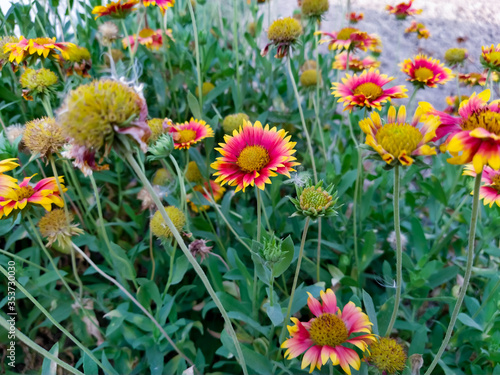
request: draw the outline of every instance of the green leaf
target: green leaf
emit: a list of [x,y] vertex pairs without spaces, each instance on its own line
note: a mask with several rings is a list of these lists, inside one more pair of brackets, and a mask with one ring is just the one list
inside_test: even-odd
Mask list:
[[272,270],[272,276],[275,278],[279,277],[283,273],[287,270],[292,262],[294,254],[294,244],[290,235],[283,240],[282,245],[282,250],[283,258],[278,262],[274,266]]
[[202,118],[202,114],[199,102],[198,101],[194,95],[190,92],[189,91],[187,96],[188,104],[188,105],[192,113],[195,118],[201,120]]
[[137,293],[137,298],[141,305],[146,306],[150,306],[151,300],[153,300],[158,307],[162,305],[161,297],[156,283],[151,280],[147,280],[147,282],[141,285]]
[[376,236],[374,231],[368,231],[364,236],[364,244],[362,248],[361,255],[361,259],[360,272],[363,272],[369,265],[372,261],[376,244]]
[[[56,375],[57,371],[57,363],[52,361],[47,358],[44,358],[42,365],[42,369],[41,373],[45,375]],[[59,349],[59,344],[57,341],[52,347],[49,352],[52,354],[56,357],[58,357]]]
[[279,304],[275,304],[271,306],[269,302],[268,302],[264,304],[264,308],[266,309],[266,312],[271,321],[274,326],[276,326],[280,325],[283,321],[285,317]]
[[370,295],[364,290],[363,291],[363,302],[365,306],[365,309],[367,313],[371,323],[373,324],[372,329],[373,327],[373,333],[379,336],[377,317],[373,301]]
[[116,268],[116,271],[120,272],[120,276],[121,275],[128,280],[135,280],[136,276],[136,273],[131,261],[126,255],[125,251],[118,245],[112,242],[111,243],[111,247],[113,251],[111,255],[114,264]]
[[182,281],[190,265],[189,260],[183,255],[180,256],[180,257],[175,260],[174,268],[173,273],[171,285],[175,285]]
[[467,326],[478,330],[483,331],[483,328],[469,316],[468,315],[464,313],[460,313],[458,316],[458,320],[460,321]]
[[84,373],[87,374],[97,374],[99,373],[97,364],[85,353],[83,355],[83,365]]

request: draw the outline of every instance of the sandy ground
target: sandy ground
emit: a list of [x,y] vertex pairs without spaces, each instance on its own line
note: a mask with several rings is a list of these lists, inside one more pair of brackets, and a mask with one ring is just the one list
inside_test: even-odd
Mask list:
[[[379,35],[383,43],[383,52],[380,57],[381,65],[379,69],[383,73],[397,76],[396,84],[405,84],[405,75],[399,71],[397,65],[405,59],[410,58],[418,53],[419,49],[432,57],[443,61],[445,51],[449,48],[456,47],[466,48],[470,56],[462,72],[478,72],[483,70],[479,62],[482,46],[496,45],[500,43],[500,0],[415,0],[413,4],[415,8],[423,9],[422,13],[403,21],[398,21],[384,9],[386,5],[396,5],[401,0],[351,0],[351,11],[364,13],[364,19],[355,26],[363,31]],[[451,81],[446,84],[437,88],[422,90],[417,94],[417,100],[431,102],[438,108],[442,109],[446,107],[445,97],[452,94],[456,94],[456,81]],[[345,0],[330,0],[330,9],[321,25],[321,31],[335,31],[346,25],[346,21],[342,20],[345,9]],[[290,16],[297,7],[297,0],[271,0],[271,19]],[[410,25],[412,19],[422,23],[427,27],[431,34],[430,38],[417,41],[416,33],[404,35],[404,29]],[[482,90],[480,88],[471,89],[461,87],[459,94],[463,95]],[[461,45],[456,41],[458,37],[467,39]],[[267,11],[267,5],[262,5],[262,11]],[[410,96],[412,87],[408,87]],[[398,34],[400,39],[398,49]],[[324,48],[323,53],[329,53]]]

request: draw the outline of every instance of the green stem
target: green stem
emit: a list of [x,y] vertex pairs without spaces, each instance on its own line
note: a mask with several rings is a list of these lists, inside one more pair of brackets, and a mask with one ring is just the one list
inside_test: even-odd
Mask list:
[[438,351],[431,364],[424,375],[431,375],[433,370],[437,364],[445,350],[451,338],[456,321],[467,290],[472,270],[474,254],[474,242],[479,210],[479,192],[481,184],[482,171],[476,175],[473,196],[472,214],[471,218],[468,243],[468,248],[466,268],[463,283],[453,311],[451,317],[444,339]]
[[[96,358],[92,352],[75,337],[60,324],[46,309],[37,301],[35,297],[30,294],[22,285],[15,280],[16,288],[20,290],[56,327],[73,342],[86,354],[106,373],[106,369],[105,369],[100,361]],[[5,277],[9,277],[7,271],[0,265],[0,272],[2,272]],[[31,219],[28,215],[30,222],[31,224]],[[16,333],[20,330],[16,329]]]
[[179,232],[173,224],[160,200],[154,191],[149,181],[137,163],[131,152],[124,151],[124,156],[143,184],[150,194],[163,219],[173,234],[181,249],[195,270],[220,312],[226,324],[225,328],[233,340],[244,375],[248,375],[246,364],[243,355],[240,344],[238,340],[229,317],[219,298],[213,289],[205,273],[194,257],[186,246]]
[[[238,26],[237,22],[241,19],[238,16],[238,0],[233,0],[233,51],[235,55],[236,63],[236,85],[238,98],[238,102],[241,103],[241,89],[240,80],[241,80],[239,68],[239,57],[238,36],[239,38],[238,31]],[[240,111],[241,108],[236,108],[236,111]]]
[[354,250],[356,270],[356,275],[360,275],[360,265],[358,249],[357,212],[358,214],[358,200],[360,184],[360,177],[362,165],[361,154],[361,150],[357,141],[355,137],[350,113],[348,113],[348,121],[350,133],[352,139],[357,150],[358,157],[357,164],[357,177],[355,183],[355,187],[353,205],[352,211],[353,217],[353,230]]
[[321,254],[321,246],[322,226],[322,219],[318,217],[318,237],[317,254],[316,273],[316,279],[318,283],[320,280],[320,274]]
[[287,58],[287,63],[288,71],[293,88],[295,95],[299,112],[307,143],[308,149],[310,155],[315,184],[319,181],[318,180],[315,162],[314,154],[310,137],[306,124],[301,103],[300,98],[294,76],[291,67],[291,57]]
[[54,117],[53,111],[50,103],[50,99],[48,95],[43,95],[42,100],[41,102],[48,117]]
[[396,240],[396,291],[394,307],[386,333],[386,337],[390,335],[397,317],[397,312],[398,312],[401,299],[402,279],[402,252],[401,239],[399,198],[400,200],[400,180],[399,173],[400,175],[399,164],[394,169],[394,191],[393,198],[394,224]]
[[412,104],[414,100],[419,89],[420,88],[416,87],[415,88],[410,98],[408,103],[408,107],[407,109],[408,113],[411,113],[412,109]]
[[304,248],[308,230],[310,219],[311,218],[307,217],[305,223],[302,235],[301,243],[298,257],[296,269],[291,291],[290,296],[286,317],[283,323],[283,328],[280,335],[280,342],[283,342],[287,329],[286,328],[291,316],[291,310],[294,298],[294,296],[300,271],[301,262],[303,257]]
[[169,266],[170,266],[169,270],[169,274],[167,279],[167,283],[164,290],[163,295],[164,296],[166,295],[170,286],[172,282],[174,270],[174,264],[177,246],[177,242],[175,242],[172,249],[170,256],[170,261]]
[[[16,329],[15,332],[16,337],[26,345],[44,357],[58,364],[62,368],[73,374],[80,375],[84,375],[83,373],[71,366],[61,360],[37,344],[28,337],[21,332],[20,330]],[[10,327],[10,323],[0,314],[0,325],[9,332]]]
[[176,171],[178,177],[178,181],[180,186],[181,198],[181,207],[183,212],[185,213],[186,217],[188,217],[187,203],[186,192],[184,181],[184,175],[181,170],[175,158],[171,155],[169,155],[169,157]]
[[257,202],[257,242],[260,242],[261,236],[261,228],[262,224],[261,222],[262,204],[262,200],[260,192],[260,189],[257,188],[256,190]]
[[195,15],[191,1],[187,1],[192,23],[194,36],[195,45],[196,63],[197,70],[198,90],[198,97],[200,108],[203,114],[203,102],[202,85],[201,64],[200,60],[201,60],[199,44],[198,37],[198,33]]

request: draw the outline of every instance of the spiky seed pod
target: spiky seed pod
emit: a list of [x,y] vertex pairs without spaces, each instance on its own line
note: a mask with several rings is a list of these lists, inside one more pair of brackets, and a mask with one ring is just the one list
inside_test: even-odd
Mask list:
[[225,133],[228,134],[232,135],[232,134],[234,130],[238,130],[245,122],[245,121],[249,121],[249,116],[244,113],[236,113],[238,114],[229,115],[225,117],[222,123],[222,126]]
[[369,346],[370,356],[367,361],[375,366],[383,373],[390,375],[402,372],[406,366],[407,355],[402,345],[397,343],[395,339],[384,337]]
[[[173,237],[173,234],[169,227],[166,224],[160,212],[158,210],[153,216],[150,223],[150,228],[154,235],[163,240],[167,240]],[[165,209],[168,216],[178,231],[181,231],[184,226],[186,222],[186,218],[183,212],[174,206],[166,206]]]
[[455,66],[463,63],[468,56],[467,49],[463,48],[450,48],[445,52],[444,59],[447,63],[447,64],[451,66]]
[[[312,87],[316,87],[318,79],[317,71],[314,69],[308,69],[310,70],[305,70],[300,76],[300,82],[302,86],[308,88]],[[319,76],[319,77],[321,81],[321,76]]]
[[33,120],[26,123],[23,136],[23,140],[24,144],[32,154],[39,154],[43,158],[47,157],[59,151],[63,147],[66,142],[66,138],[64,136],[61,128],[54,118],[44,117],[42,118]]
[[303,216],[313,218],[335,216],[338,214],[336,204],[338,200],[337,191],[333,192],[333,184],[330,184],[325,190],[322,186],[324,181],[317,182],[319,183],[313,186],[309,180],[304,187],[300,187],[296,186],[297,198],[290,198],[291,202],[295,205],[296,211],[292,216]]
[[311,17],[318,18],[320,17],[329,10],[329,0],[303,0],[301,8],[302,10],[302,14],[307,17]]
[[111,45],[114,41],[118,39],[119,35],[119,30],[115,23],[109,21],[102,24],[98,27],[98,38],[102,45],[107,47]]

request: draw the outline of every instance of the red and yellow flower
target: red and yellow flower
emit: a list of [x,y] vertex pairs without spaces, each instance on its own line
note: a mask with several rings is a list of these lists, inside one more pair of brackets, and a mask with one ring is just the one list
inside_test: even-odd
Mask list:
[[[485,86],[487,78],[487,69],[482,73],[475,72],[469,73],[463,73],[458,74],[459,82],[467,86]],[[498,82],[500,77],[499,77],[498,73],[493,71],[491,74],[491,78],[494,82]]]
[[[138,35],[135,34],[122,39],[123,48],[129,48],[130,45],[132,49],[135,49],[136,47],[135,43],[137,42],[142,45],[149,49],[158,51],[163,44],[163,30],[160,29],[156,30],[146,28],[141,30]],[[166,34],[170,39],[174,40],[172,34],[172,29],[168,29]]]
[[337,306],[336,296],[330,288],[325,292],[321,291],[322,304],[309,293],[308,306],[314,317],[307,322],[300,322],[297,318],[291,317],[294,325],[287,327],[291,337],[280,346],[286,348],[285,357],[290,360],[305,352],[302,361],[301,368],[304,369],[310,365],[310,374],[316,368],[321,369],[321,366],[326,364],[330,359],[333,365],[340,365],[347,374],[351,374],[351,366],[359,371],[361,361],[357,352],[345,344],[350,344],[355,346],[363,352],[367,351],[370,344],[376,341],[376,337],[371,332],[371,323],[367,315],[362,312],[353,302],[349,302],[342,310]]
[[323,43],[328,42],[328,48],[331,50],[350,50],[348,51],[361,50],[365,51],[368,49],[373,49],[380,45],[380,41],[377,35],[364,32],[352,27],[346,27],[337,32],[325,32],[319,31],[314,35],[322,35],[327,37],[330,39],[322,39],[318,42]]
[[187,121],[182,124],[178,124],[174,125],[169,128],[169,133],[171,133],[174,141],[174,145],[175,149],[189,149],[193,145],[208,137],[213,137],[214,133],[211,127],[204,121],[191,118],[189,122]]
[[[496,170],[488,166],[485,166],[482,173],[481,180],[482,184],[479,191],[479,198],[483,200],[484,206],[489,205],[490,209],[495,203],[500,207],[500,170]],[[467,165],[462,175],[466,175],[476,177],[476,173],[473,166]],[[473,192],[470,193],[473,195]]]
[[[438,118],[433,116],[426,116],[423,119],[423,113],[421,108],[417,108],[411,123],[407,122],[406,117],[406,110],[405,106],[401,106],[396,117],[396,111],[395,107],[391,106],[388,112],[387,121],[383,124],[378,112],[373,112],[370,118],[366,118],[358,123],[367,137],[365,143],[373,148],[387,164],[393,165],[398,162],[402,165],[407,166],[413,164],[414,160],[411,156],[436,155],[435,147],[432,147],[427,144],[435,137],[439,122]],[[422,118],[423,124],[419,127],[419,123]]]
[[448,106],[443,112],[451,115],[458,115],[458,110],[461,102],[470,98],[468,97],[470,96],[462,95],[461,94],[460,98],[457,96],[447,96],[445,99]]
[[7,194],[11,189],[16,187],[18,185],[16,184],[17,180],[9,175],[5,175],[4,173],[14,169],[20,165],[17,162],[17,158],[8,158],[10,159],[0,160],[0,196]]
[[395,77],[389,77],[383,74],[380,74],[378,70],[371,69],[358,75],[354,74],[353,77],[346,73],[346,78],[342,78],[342,83],[333,83],[333,90],[332,94],[339,98],[337,102],[343,102],[346,110],[350,110],[355,107],[365,107],[369,109],[374,108],[380,110],[382,104],[394,98],[404,98],[408,96],[404,93],[407,91],[403,86],[395,86],[384,90],[383,86],[392,81]]
[[401,65],[402,67],[401,71],[409,76],[407,80],[411,82],[416,86],[422,88],[426,86],[429,87],[436,87],[437,84],[444,84],[453,78],[451,70],[447,68],[438,60],[430,58],[422,54],[420,54],[414,57],[414,62],[410,59],[405,60]]
[[121,0],[110,3],[104,6],[97,6],[92,10],[92,14],[96,14],[95,19],[105,16],[109,16],[113,18],[124,18],[130,13],[134,10],[134,6],[138,4],[140,0],[129,0],[124,3],[121,2]]
[[500,44],[496,45],[498,46],[491,45],[491,47],[486,47],[482,46],[482,52],[480,60],[484,67],[498,71],[500,71]]
[[[0,206],[2,209],[0,212],[0,217],[3,215],[7,216],[15,209],[23,210],[29,204],[36,204],[41,205],[46,211],[51,211],[52,207],[52,203],[62,208],[65,205],[60,195],[55,177],[46,178],[41,180],[33,186],[29,183],[32,177],[26,177],[21,183],[0,196]],[[63,184],[65,180],[60,175],[59,181],[64,192],[66,190]]]
[[410,0],[408,3],[402,2],[394,6],[387,5],[385,10],[388,10],[390,14],[394,14],[395,15],[397,19],[405,19],[409,16],[416,15],[422,13],[422,9],[418,9],[412,8],[413,0]]
[[[352,71],[359,72],[368,69],[372,68],[376,68],[380,66],[380,62],[374,58],[370,56],[368,56],[362,59],[354,55],[349,55],[349,70],[354,70]],[[343,52],[336,55],[335,60],[332,65],[332,69],[346,70],[347,60],[347,52]]]
[[294,171],[293,167],[299,164],[292,155],[296,152],[294,148],[296,142],[290,142],[291,136],[287,136],[286,130],[269,129],[269,124],[264,127],[258,121],[253,125],[248,120],[239,130],[234,130],[232,136],[228,135],[224,136],[225,143],[220,143],[221,148],[215,148],[223,155],[210,165],[215,171],[214,176],[218,176],[215,182],[221,182],[222,187],[226,182],[231,186],[236,186],[236,192],[240,190],[245,191],[246,187],[254,185],[263,190],[266,183],[271,184],[270,178],[282,174],[290,178],[290,172]]
[[173,7],[175,4],[175,0],[143,0],[143,5],[147,7],[151,5],[152,6],[158,6],[162,12],[162,13],[170,7]]
[[407,28],[405,29],[405,33],[416,33],[418,39],[427,39],[430,37],[430,33],[423,23],[417,23],[416,21],[412,21],[411,25]]
[[496,170],[500,168],[500,100],[489,102],[491,90],[487,89],[479,94],[473,93],[468,100],[461,101],[458,118],[436,110],[429,103],[421,102],[420,105],[423,109],[425,114],[439,117],[441,123],[436,131],[436,141],[446,137],[445,143],[441,146],[442,152],[446,150],[453,156],[447,160],[452,164],[465,164],[472,163],[476,173],[481,172],[486,164]]
[[26,60],[30,56],[47,58],[48,57],[59,57],[58,52],[60,53],[61,57],[65,59],[69,58],[68,52],[69,48],[75,45],[71,43],[61,42],[56,42],[56,38],[43,37],[31,39],[27,39],[23,36],[21,36],[18,42],[12,43],[7,43],[4,47],[4,53],[9,53],[9,61],[12,62],[14,61],[18,64]]
[[350,24],[356,24],[360,21],[364,19],[364,14],[362,13],[350,12],[346,17]]
[[[213,194],[213,198],[214,202],[219,201],[223,196],[226,189],[216,182],[211,180],[209,185],[207,181],[203,184],[196,185],[191,189],[195,192],[199,192],[207,200],[211,202],[212,198],[211,191]],[[193,202],[193,198],[189,195],[188,195],[187,199],[190,204],[191,208],[193,212],[197,212],[204,211],[211,207],[208,205],[200,205]]]

